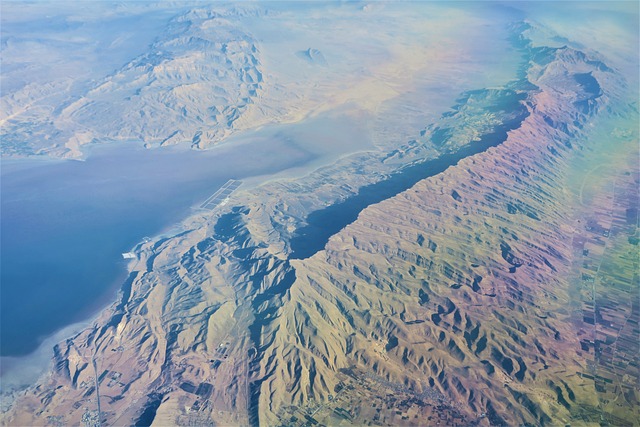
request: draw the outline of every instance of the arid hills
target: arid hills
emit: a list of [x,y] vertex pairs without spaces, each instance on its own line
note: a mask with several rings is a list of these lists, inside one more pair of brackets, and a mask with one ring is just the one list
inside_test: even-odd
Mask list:
[[[617,193],[604,186],[593,191],[603,218],[618,218],[617,222],[585,222],[591,208],[580,204],[580,189],[575,187],[576,162],[598,156],[590,132],[591,123],[621,123],[611,137],[624,146],[637,144],[637,130],[627,125],[637,111],[627,100],[628,83],[601,58],[571,46],[553,47],[535,43],[536,25],[524,22],[513,27],[513,43],[522,54],[521,75],[505,86],[467,92],[442,118],[393,151],[354,154],[300,179],[275,181],[240,193],[216,212],[196,214],[184,222],[182,232],[141,244],[117,302],[101,315],[92,327],[57,346],[53,369],[39,384],[25,392],[3,419],[12,425],[247,425],[587,425],[591,424],[634,425],[638,419],[638,320],[637,256],[629,255],[615,280],[626,286],[619,307],[625,316],[594,320],[585,315],[596,297],[586,290],[579,239],[620,237],[613,246],[604,241],[599,260],[608,257],[607,247],[621,252],[637,250],[637,165],[627,160],[610,169]],[[617,366],[601,358],[600,348],[615,345],[599,334],[615,328]],[[261,79],[250,69],[232,78],[250,91]],[[311,49],[306,54],[317,62],[321,56]],[[256,65],[250,53],[241,60]]]

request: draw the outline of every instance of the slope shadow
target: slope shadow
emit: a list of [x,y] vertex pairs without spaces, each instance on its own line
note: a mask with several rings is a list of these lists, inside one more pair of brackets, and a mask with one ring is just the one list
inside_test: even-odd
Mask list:
[[455,152],[443,154],[436,159],[428,160],[406,166],[392,175],[387,179],[361,188],[357,194],[341,202],[311,213],[306,219],[306,225],[296,230],[290,242],[291,254],[290,259],[305,259],[324,249],[330,237],[357,219],[360,212],[369,206],[390,198],[412,187],[421,180],[440,174],[450,167],[455,165],[461,160],[482,152],[499,145],[506,140],[508,132],[519,127],[530,113],[522,103],[518,102],[515,111],[511,110],[508,119],[475,142],[462,147]]

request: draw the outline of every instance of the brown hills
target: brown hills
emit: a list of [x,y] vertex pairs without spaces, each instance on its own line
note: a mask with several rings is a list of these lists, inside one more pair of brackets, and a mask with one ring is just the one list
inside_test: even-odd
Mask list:
[[[580,330],[590,327],[575,296],[582,284],[576,280],[574,239],[582,231],[569,177],[575,157],[585,148],[586,125],[613,106],[620,106],[621,84],[613,69],[572,48],[534,48],[526,38],[519,39],[528,56],[526,77],[509,90],[524,95],[519,103],[526,111],[499,142],[380,202],[371,204],[309,257],[293,256],[292,237],[304,227],[309,213],[322,205],[325,189],[334,199],[350,200],[361,186],[386,175],[357,177],[341,186],[318,174],[301,182],[273,183],[244,194],[220,215],[192,217],[181,234],[143,245],[119,304],[101,316],[93,327],[57,347],[55,371],[21,399],[5,419],[12,424],[94,424],[99,416],[105,424],[215,425],[258,423],[265,425],[413,424],[492,425],[599,423],[603,414],[614,414],[619,425],[636,423],[638,403],[631,379],[620,385],[618,408],[603,408],[592,367],[593,350],[581,344]],[[444,120],[440,128],[452,135],[469,118]],[[430,150],[418,139],[407,146],[406,157]],[[368,167],[380,159],[354,157],[348,161]],[[299,188],[316,182],[316,193],[304,195]],[[485,135],[505,122],[487,120]],[[451,136],[445,150],[455,151],[461,142]],[[630,199],[619,198],[617,210],[631,208]],[[638,315],[638,306],[629,310],[632,322]],[[96,413],[98,385],[101,414]]]

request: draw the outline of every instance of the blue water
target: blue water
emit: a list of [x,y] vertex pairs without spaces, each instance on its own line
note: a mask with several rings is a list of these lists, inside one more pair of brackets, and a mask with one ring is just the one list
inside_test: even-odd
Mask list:
[[309,163],[317,156],[283,139],[274,138],[216,149],[210,152],[195,152],[183,149],[145,150],[137,144],[120,144],[94,149],[86,161],[3,160],[1,174],[1,231],[0,356],[25,355],[36,349],[42,340],[64,326],[84,319],[113,299],[116,290],[126,277],[125,263],[120,254],[129,250],[145,236],[157,234],[183,218],[227,180],[266,175]]

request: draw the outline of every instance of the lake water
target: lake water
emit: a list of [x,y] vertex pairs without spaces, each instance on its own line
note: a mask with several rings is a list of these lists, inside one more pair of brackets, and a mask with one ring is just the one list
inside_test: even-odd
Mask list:
[[39,340],[68,324],[82,319],[105,303],[106,293],[125,278],[125,262],[121,256],[145,236],[155,234],[189,214],[191,206],[195,206],[230,178],[240,179],[254,175],[265,175],[305,163],[312,158],[309,154],[291,147],[283,147],[274,142],[269,149],[287,152],[285,156],[272,156],[259,144],[248,144],[240,149],[203,153],[174,149],[149,151],[137,146],[119,146],[96,149],[87,161],[37,162],[4,162],[2,169],[2,238],[1,356],[27,354],[37,347]]
[[[338,117],[325,117],[307,120],[303,128],[298,125],[275,126],[235,139],[233,143],[205,152],[197,152],[182,148],[147,150],[137,143],[121,143],[92,148],[87,161],[29,160],[3,160],[1,175],[2,200],[1,247],[0,352],[2,356],[22,356],[34,351],[44,339],[63,327],[87,318],[114,298],[115,292],[126,276],[126,263],[120,254],[128,251],[145,237],[158,234],[192,213],[191,208],[197,206],[231,177],[255,183],[278,176],[295,176],[350,152],[369,147],[366,131],[358,132],[358,126]],[[332,129],[349,128],[344,137],[349,139],[349,145],[337,138],[328,143],[323,132],[313,131],[326,128],[329,121]]]

